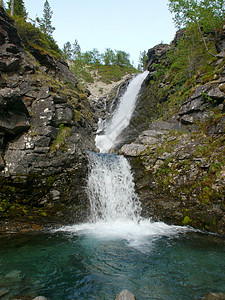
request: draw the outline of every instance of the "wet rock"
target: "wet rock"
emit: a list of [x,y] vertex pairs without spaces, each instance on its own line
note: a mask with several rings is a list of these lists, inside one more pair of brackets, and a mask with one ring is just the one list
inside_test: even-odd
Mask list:
[[45,297],[43,296],[40,296],[33,298],[33,300],[49,300]]
[[121,291],[119,295],[114,299],[116,300],[134,300],[136,299],[134,295],[127,290],[122,290],[124,291]]

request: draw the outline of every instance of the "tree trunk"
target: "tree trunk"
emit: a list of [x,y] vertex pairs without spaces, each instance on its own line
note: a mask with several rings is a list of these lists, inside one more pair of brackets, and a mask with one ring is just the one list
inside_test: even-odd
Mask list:
[[14,0],[11,0],[11,9],[10,13],[13,17],[14,15]]

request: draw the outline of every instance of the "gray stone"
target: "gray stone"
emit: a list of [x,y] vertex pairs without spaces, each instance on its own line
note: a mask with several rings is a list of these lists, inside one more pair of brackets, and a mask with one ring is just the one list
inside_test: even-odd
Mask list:
[[5,89],[0,89],[0,106],[1,110],[4,109],[9,109],[9,108],[14,110],[28,114],[26,107],[22,101],[21,99],[21,95],[17,92],[19,91],[9,88],[3,88]]
[[194,117],[191,115],[183,115],[180,120],[182,124],[187,125],[192,125],[194,122]]
[[49,97],[50,97],[50,88],[48,86],[45,86],[41,87],[41,88],[37,96],[37,100],[41,99],[45,99]]
[[183,104],[180,109],[179,114],[180,115],[188,114],[192,112],[199,111],[203,109],[204,102],[203,99],[199,98],[192,100]]
[[40,296],[33,298],[33,300],[47,300],[47,298],[43,296]]
[[116,300],[134,300],[136,299],[134,295],[127,290],[122,290],[124,291],[121,291],[119,295],[114,299]]
[[9,145],[8,149],[13,150],[27,150],[34,149],[34,143],[31,136],[29,135],[22,135],[22,136],[9,143]]
[[35,136],[33,139],[34,143],[36,147],[48,147],[50,144],[51,138],[46,136]]
[[206,85],[202,86],[198,86],[196,87],[194,92],[191,97],[191,100],[193,100],[197,98],[199,98],[203,95],[202,94],[207,92],[211,87],[211,85]]
[[37,100],[33,102],[32,107],[33,114],[32,123],[33,127],[43,127],[47,126],[52,125],[54,124],[55,110],[55,108],[53,100],[50,98],[47,99]]
[[56,104],[56,124],[57,126],[61,124],[72,124],[74,113],[74,112],[73,108],[69,105],[68,104],[62,105]]
[[220,89],[216,87],[216,88],[211,89],[207,94],[207,95],[213,99],[218,100],[222,100],[222,102],[225,98],[225,94],[221,91],[220,90]]
[[1,75],[1,71],[0,74],[0,88],[2,88],[6,87],[7,83],[6,85],[6,81]]
[[50,148],[48,147],[35,147],[34,152],[37,153],[41,153],[45,154],[48,153]]
[[27,152],[23,150],[7,150],[5,156],[5,175],[7,176],[20,174],[27,175],[29,174],[29,160],[27,154]]
[[57,136],[58,132],[58,129],[52,126],[45,126],[41,127],[35,128],[35,131],[40,135],[44,136],[49,137],[53,140],[55,140]]
[[145,145],[137,144],[133,143],[131,144],[127,144],[123,145],[119,152],[119,154],[122,154],[126,156],[132,156],[134,157],[139,155],[145,150],[147,146]]

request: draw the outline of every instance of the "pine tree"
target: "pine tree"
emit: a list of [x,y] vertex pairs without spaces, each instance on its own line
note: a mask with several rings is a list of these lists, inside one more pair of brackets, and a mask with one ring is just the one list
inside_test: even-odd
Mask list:
[[51,20],[53,13],[49,4],[48,0],[46,0],[44,4],[43,14],[43,18],[39,19],[39,18],[36,19],[39,24],[39,27],[42,32],[50,36],[52,36],[52,34],[55,29],[51,24],[52,23]]
[[22,0],[10,0],[7,2],[8,6],[8,13],[9,11],[11,15],[14,15],[19,16],[23,18],[26,18],[27,16],[26,7],[25,9],[24,1]]

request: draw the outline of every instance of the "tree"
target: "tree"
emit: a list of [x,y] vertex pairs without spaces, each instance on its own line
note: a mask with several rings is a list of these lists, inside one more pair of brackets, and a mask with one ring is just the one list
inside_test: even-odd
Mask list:
[[139,60],[138,70],[143,71],[145,71],[147,68],[147,61],[148,55],[147,57],[147,52],[144,50],[145,51],[141,52],[140,51]]
[[169,0],[169,10],[175,14],[174,18],[175,25],[179,28],[186,25],[190,22],[196,22],[205,30],[209,30],[216,29],[220,25],[223,20],[225,16],[225,0]]
[[73,51],[72,50],[72,46],[70,42],[66,42],[63,47],[63,54],[65,58],[66,59],[71,60],[72,58]]
[[51,20],[53,13],[49,4],[48,0],[46,0],[44,4],[43,14],[43,18],[39,19],[39,18],[36,19],[39,24],[39,27],[42,32],[50,36],[51,36],[55,29],[52,25],[52,21]]
[[103,55],[102,54],[103,61],[105,65],[114,65],[116,60],[116,56],[113,50],[109,48],[106,48],[106,49]]
[[120,66],[121,67],[126,66],[130,66],[131,64],[129,59],[130,55],[124,51],[119,50],[115,50],[116,52],[116,60],[115,58],[116,65]]
[[24,3],[24,1],[22,0],[10,0],[7,2],[8,8],[8,13],[9,11],[11,15],[14,15],[19,16],[25,19],[26,19],[27,15],[26,9]]
[[225,15],[225,0],[169,0],[169,10],[175,15],[173,19],[177,27],[180,28],[183,26],[187,26],[191,23],[195,24],[200,34],[201,39],[204,43],[206,51],[213,56],[217,56],[212,53],[208,49],[204,35],[204,33],[213,31],[215,32],[217,28],[221,25],[224,19]]
[[75,39],[73,46],[72,52],[73,54],[73,59],[79,58],[81,55],[81,48],[79,44],[77,39]]

